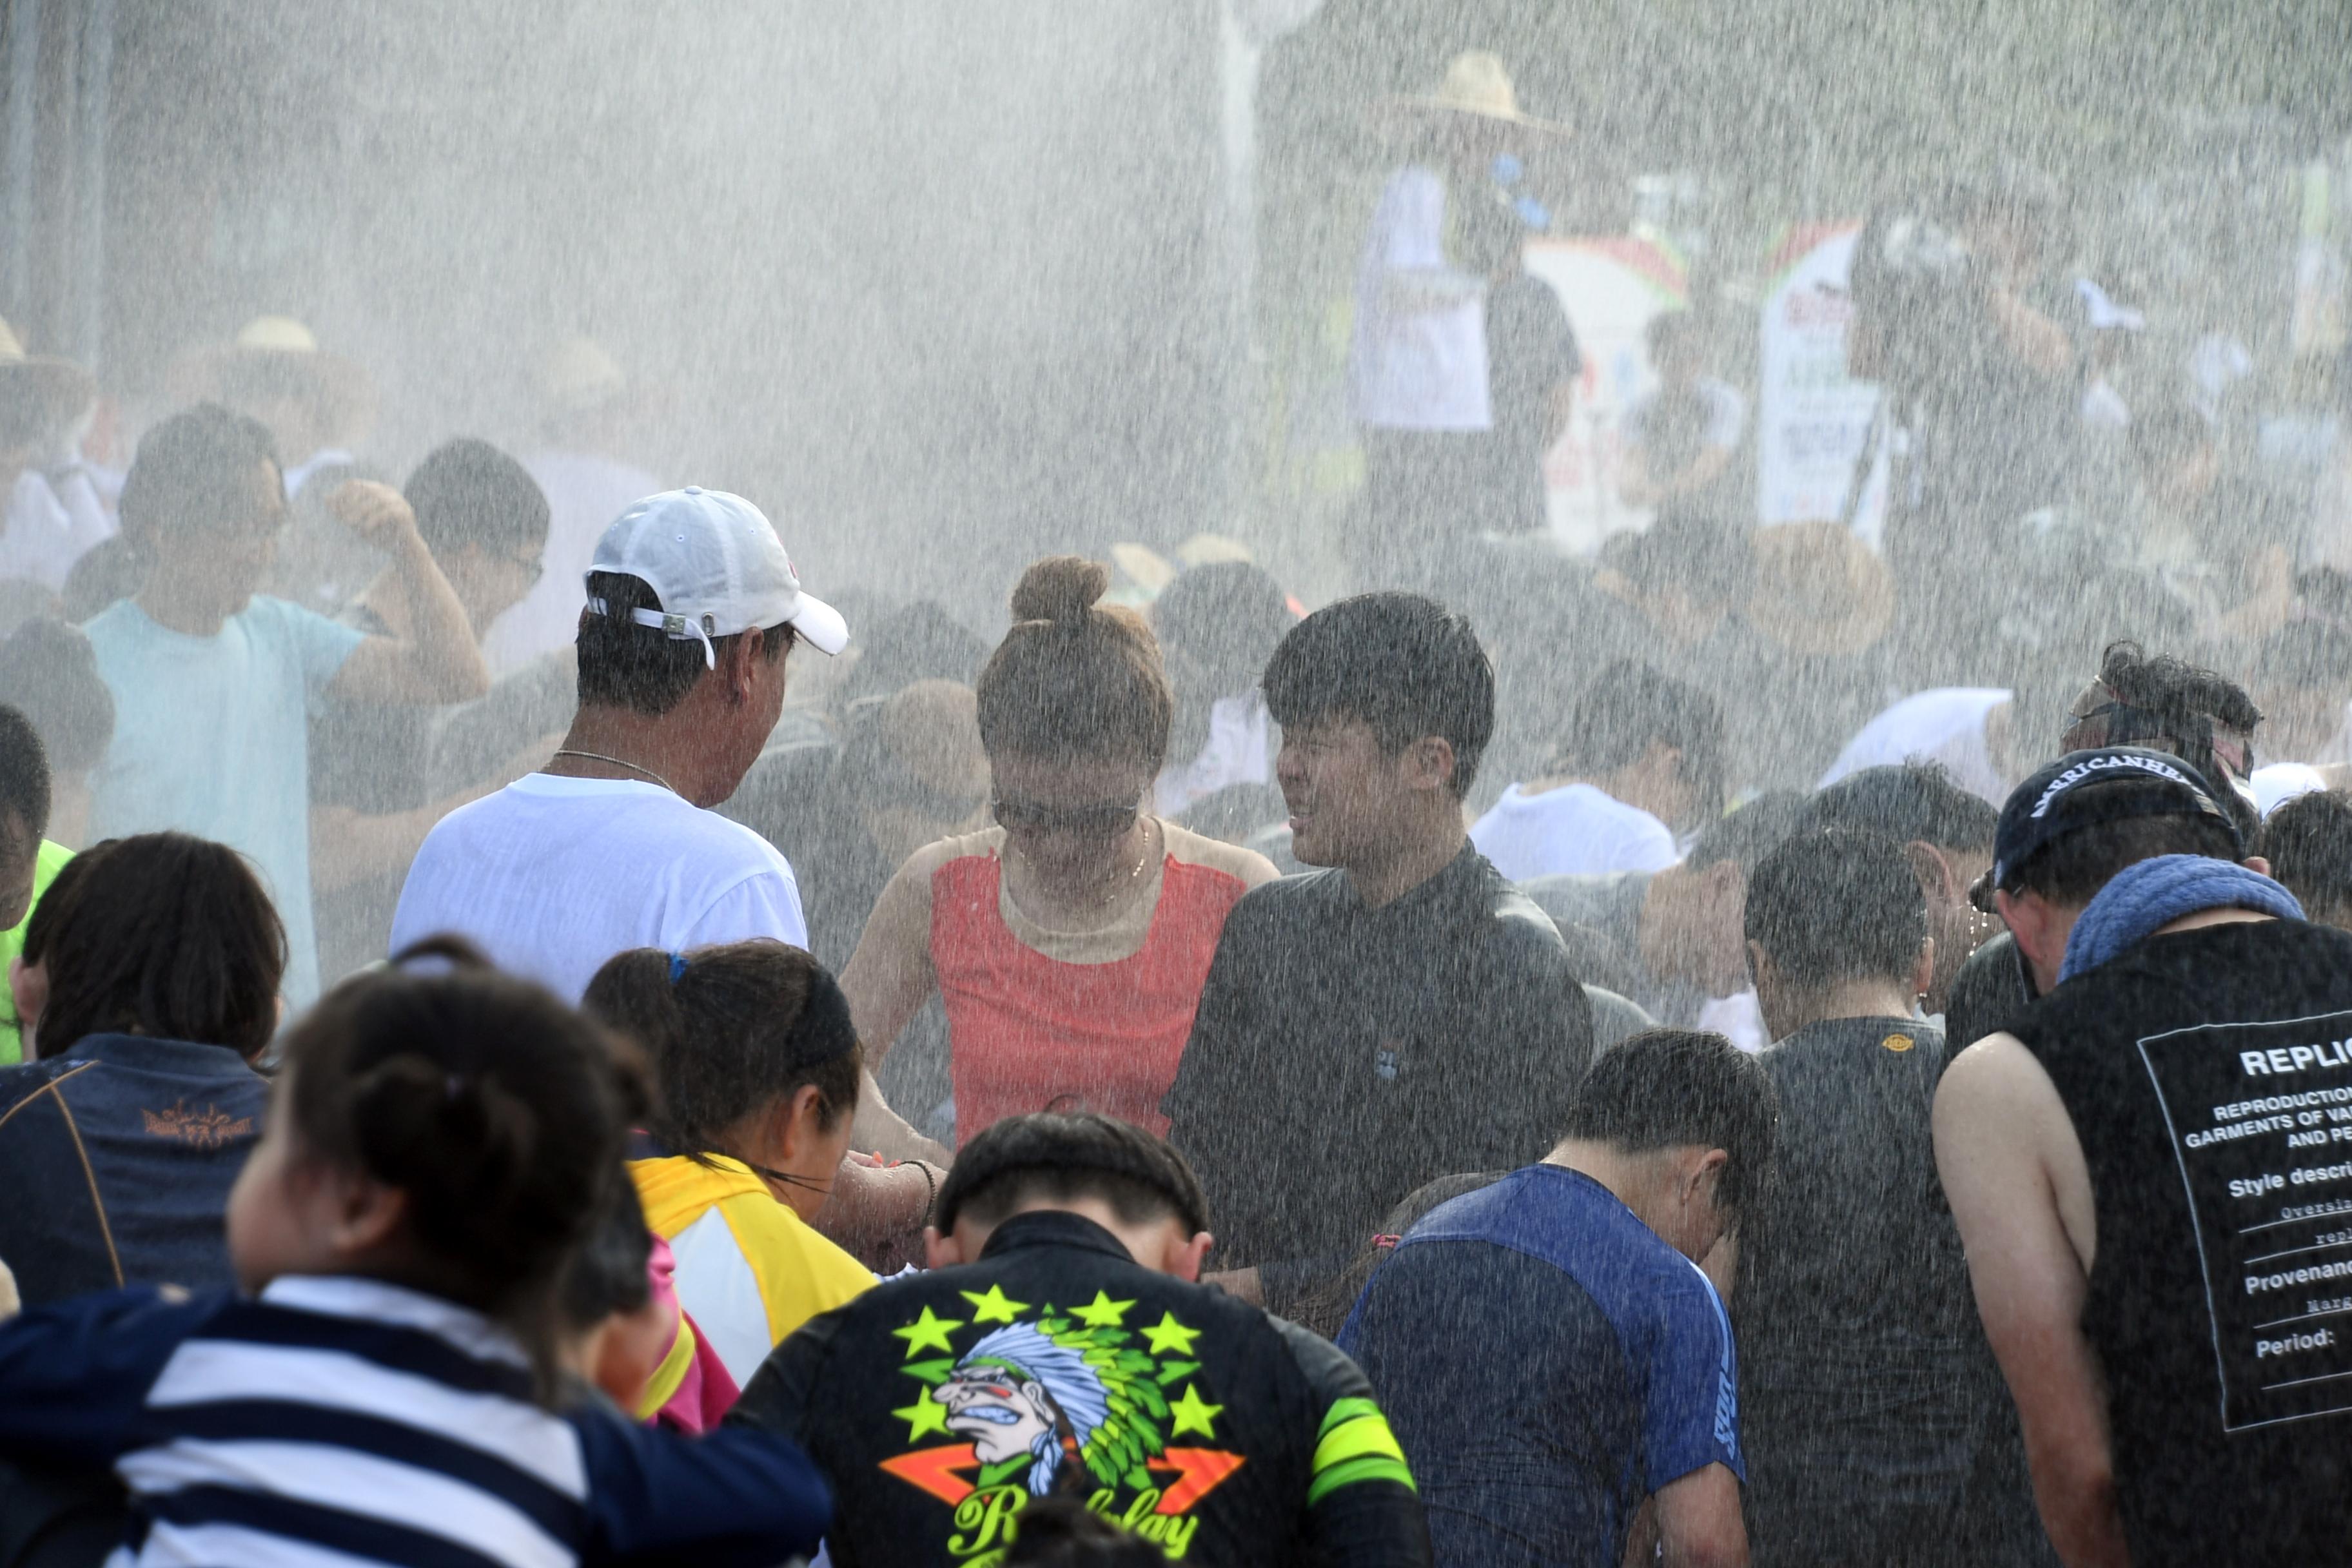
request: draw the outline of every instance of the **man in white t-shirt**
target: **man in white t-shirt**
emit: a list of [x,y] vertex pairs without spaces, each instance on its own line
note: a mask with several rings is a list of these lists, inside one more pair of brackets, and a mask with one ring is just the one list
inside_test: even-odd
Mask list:
[[403,889],[391,936],[394,951],[426,935],[451,931],[478,944],[494,962],[576,1000],[606,958],[631,947],[685,948],[767,936],[804,947],[807,934],[793,870],[765,839],[707,809],[729,798],[759,754],[783,706],[788,650],[802,638],[829,656],[847,646],[848,629],[837,611],[805,593],[768,519],[740,497],[692,488],[655,495],[628,509],[604,534],[588,572],[578,639],[579,713],[549,767],[446,816],[425,839]]
[[1544,777],[1513,784],[1471,830],[1472,842],[1507,878],[1520,882],[1536,877],[1660,871],[1679,859],[1676,831],[1694,829],[1719,811],[1723,789],[1724,729],[1720,709],[1710,695],[1642,664],[1622,659],[1605,668],[1580,698]]
[[1998,806],[2005,802],[2014,781],[2027,771],[2015,753],[2014,693],[2006,688],[1937,688],[1913,693],[1878,713],[1845,746],[1815,786],[1822,789],[1867,767],[1900,764],[1914,758],[1941,764],[1962,787]]

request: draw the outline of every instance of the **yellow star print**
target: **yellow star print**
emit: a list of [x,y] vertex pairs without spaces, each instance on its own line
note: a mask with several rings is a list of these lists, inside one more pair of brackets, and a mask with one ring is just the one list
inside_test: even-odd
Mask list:
[[929,1434],[947,1435],[947,1407],[925,1394],[909,1406],[893,1410],[889,1414],[911,1423],[907,1440],[911,1443]]
[[929,1306],[924,1306],[918,1322],[891,1331],[908,1342],[907,1358],[910,1358],[920,1350],[933,1348],[942,1352],[952,1352],[949,1336],[952,1331],[964,1326],[964,1321],[939,1319]]
[[1164,1312],[1160,1323],[1144,1331],[1147,1345],[1152,1353],[1161,1355],[1171,1354],[1189,1357],[1192,1352],[1192,1344],[1204,1331],[1184,1328],[1174,1320],[1171,1313]]
[[1123,1327],[1123,1313],[1136,1305],[1134,1300],[1111,1301],[1103,1290],[1098,1289],[1093,1302],[1087,1306],[1071,1310],[1071,1317],[1093,1328]]
[[958,1292],[974,1307],[973,1323],[1003,1322],[1008,1324],[1016,1321],[1016,1315],[1028,1310],[1029,1303],[1009,1300],[1002,1290],[1001,1285],[992,1284],[985,1294],[968,1291]]
[[1222,1413],[1223,1405],[1207,1404],[1199,1398],[1196,1384],[1188,1384],[1182,1396],[1169,1405],[1172,1420],[1171,1436],[1193,1431],[1203,1437],[1213,1438],[1213,1418]]

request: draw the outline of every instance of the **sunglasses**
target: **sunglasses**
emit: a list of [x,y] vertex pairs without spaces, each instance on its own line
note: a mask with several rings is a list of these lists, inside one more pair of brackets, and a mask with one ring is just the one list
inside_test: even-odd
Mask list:
[[1129,830],[1139,817],[1139,802],[1115,802],[1073,806],[1054,806],[997,796],[992,799],[991,807],[994,820],[1008,831],[1058,832],[1078,837],[1110,838]]

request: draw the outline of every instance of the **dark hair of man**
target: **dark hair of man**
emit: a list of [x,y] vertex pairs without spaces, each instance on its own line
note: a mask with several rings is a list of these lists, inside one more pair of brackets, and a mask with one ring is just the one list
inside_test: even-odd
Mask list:
[[978,728],[986,752],[1074,763],[1106,759],[1141,763],[1156,771],[1166,760],[1174,700],[1156,638],[1148,624],[1133,610],[1097,604],[1108,587],[1108,572],[1099,563],[1066,554],[1040,560],[1027,568],[1010,599],[1013,624],[980,673],[975,686]]
[[111,692],[97,670],[94,650],[86,637],[76,627],[46,616],[25,621],[0,647],[0,689],[37,731],[51,770],[61,774],[87,774],[102,759],[115,728],[115,707]]
[[2352,690],[2352,631],[2321,621],[2297,621],[2280,627],[2264,639],[2256,655],[2255,668],[2257,679],[2266,684],[2298,689],[2323,689],[2340,694]]
[[[605,602],[606,613],[583,615],[576,638],[578,698],[581,705],[622,708],[656,718],[675,709],[709,671],[703,643],[695,637],[672,638],[661,628],[639,625],[630,617],[635,609],[662,610],[657,595],[642,579],[625,574],[596,573],[587,579],[587,596]],[[762,630],[762,653],[771,664],[785,657],[795,638],[789,624]],[[722,664],[742,633],[712,639],[717,657]]]
[[1640,761],[1653,742],[1680,752],[1682,776],[1694,784],[1710,807],[1720,797],[1725,748],[1723,717],[1717,700],[1706,692],[1634,660],[1617,660],[1603,668],[1576,700],[1568,731],[1555,743],[1557,764],[1591,778],[1605,775]]
[[1191,1235],[1209,1229],[1206,1202],[1196,1177],[1181,1155],[1164,1141],[1113,1118],[1092,1112],[1038,1112],[1000,1120],[963,1146],[936,1194],[935,1223],[943,1235],[964,1215],[992,1227],[1027,1205],[1093,1198],[1108,1204],[1122,1224],[1141,1225],[1167,1217],[1177,1217]]
[[1654,595],[1678,589],[1700,604],[1744,604],[1754,592],[1756,573],[1751,524],[1670,501],[1648,530],[1614,536],[1626,539],[1620,569],[1639,592]]
[[647,1268],[652,1239],[634,1181],[622,1170],[615,1171],[604,1184],[604,1196],[588,1234],[565,1272],[559,1305],[565,1328],[575,1333],[590,1332],[614,1316],[640,1310],[651,1300]]
[[2294,895],[2311,919],[2342,926],[2352,920],[2352,795],[2343,791],[2315,791],[2294,796],[2273,810],[2262,826],[2255,851],[2271,863],[2271,875]]
[[629,1114],[642,1098],[628,1058],[600,1027],[534,984],[496,972],[461,942],[440,937],[403,952],[388,969],[364,972],[338,984],[289,1032],[280,1113],[290,1117],[300,1155],[360,1173],[401,1192],[419,1286],[496,1318],[530,1353],[542,1399],[554,1396],[563,1325],[560,1296],[569,1263],[607,1205],[612,1184],[625,1179],[621,1161]]
[[12,816],[22,837],[21,851],[29,857],[47,829],[51,809],[52,779],[46,747],[32,721],[16,707],[0,704],[0,816]]
[[720,1151],[723,1135],[745,1117],[810,1085],[816,1088],[818,1125],[827,1131],[856,1110],[860,1086],[861,1047],[813,1062],[799,1058],[797,1028],[821,969],[810,953],[778,941],[754,940],[693,951],[676,964],[671,953],[652,947],[626,951],[607,961],[592,979],[583,997],[582,1008],[606,1026],[636,1041],[655,1067],[660,1092],[652,1131],[669,1152],[704,1162]]
[[278,995],[287,960],[285,930],[258,879],[241,856],[226,846],[178,833],[158,833],[105,841],[68,861],[36,906],[26,928],[22,958],[45,968],[49,994],[37,1027],[40,1053],[51,1057],[93,1034],[127,1034],[228,1047],[251,1060],[268,1046],[278,1026]]
[[1681,864],[1693,871],[1724,860],[1735,863],[1749,876],[1765,857],[1799,828],[1808,798],[1796,791],[1769,791],[1733,808],[1703,829]]
[[1801,990],[1815,990],[1849,980],[1908,980],[1927,936],[1924,899],[1916,875],[1899,842],[1875,833],[1841,829],[1799,834],[1774,849],[1749,877],[1744,909],[1744,935],[1760,947],[1783,982]]
[[[2196,667],[2169,655],[2147,655],[2138,644],[2126,640],[2109,644],[2103,652],[2099,679],[2118,700],[2188,729],[2197,719],[2211,719],[2233,729],[2252,730],[2263,715],[2242,685],[2213,670]],[[2175,738],[2188,741],[2195,737],[2182,732]]]
[[2127,444],[2137,462],[2145,469],[2185,461],[2215,444],[2213,426],[2194,408],[2173,405],[2134,416],[2127,434]]
[[[2230,826],[2201,814],[2128,816],[2090,826],[2060,837],[2027,859],[2011,877],[2011,891],[2031,892],[2061,908],[2085,906],[2118,872],[2140,861],[2166,855],[2192,855],[2234,862],[2244,853]],[[2154,786],[2137,780],[2121,780],[2077,787],[2071,795],[2087,801],[2095,793],[2147,790]]]
[[123,486],[118,509],[123,535],[134,544],[165,531],[217,531],[225,525],[247,523],[253,504],[252,471],[264,461],[276,468],[280,462],[268,429],[259,422],[216,404],[204,403],[173,416],[148,431],[141,441]]
[[1563,1131],[1564,1139],[1604,1144],[1627,1154],[1681,1148],[1724,1149],[1729,1157],[1716,1188],[1717,1204],[1731,1216],[1743,1212],[1769,1178],[1779,1120],[1772,1082],[1758,1062],[1718,1033],[1658,1027],[1635,1034],[1597,1059],[1580,1088]]
[[1424,595],[1382,591],[1338,601],[1310,615],[1286,634],[1266,667],[1263,685],[1270,715],[1286,729],[1350,719],[1367,723],[1385,754],[1395,756],[1418,741],[1433,736],[1446,739],[1454,752],[1454,794],[1467,793],[1495,726],[1495,670],[1467,619]]
[[1081,1497],[1066,1495],[1030,1499],[1020,1511],[1017,1535],[1001,1559],[1003,1568],[1159,1568],[1169,1560],[1156,1543],[1126,1531],[1093,1510]]
[[436,560],[471,544],[495,554],[534,555],[544,547],[550,526],[551,506],[537,482],[520,463],[484,440],[460,437],[436,447],[409,475],[402,490],[415,515],[419,535]]
[[1848,830],[1879,834],[1898,843],[1922,842],[1948,850],[1972,854],[1991,852],[2000,814],[1991,804],[1961,787],[1942,764],[1915,758],[1905,763],[1862,769],[1820,790],[1810,798],[1802,815],[1801,831]]

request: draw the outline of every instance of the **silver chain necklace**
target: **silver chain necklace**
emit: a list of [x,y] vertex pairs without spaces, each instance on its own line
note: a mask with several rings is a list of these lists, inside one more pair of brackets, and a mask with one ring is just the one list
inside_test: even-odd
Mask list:
[[575,749],[561,748],[552,752],[555,757],[569,757],[597,762],[627,769],[642,774],[674,794],[677,794],[674,785],[654,770],[624,759]]

